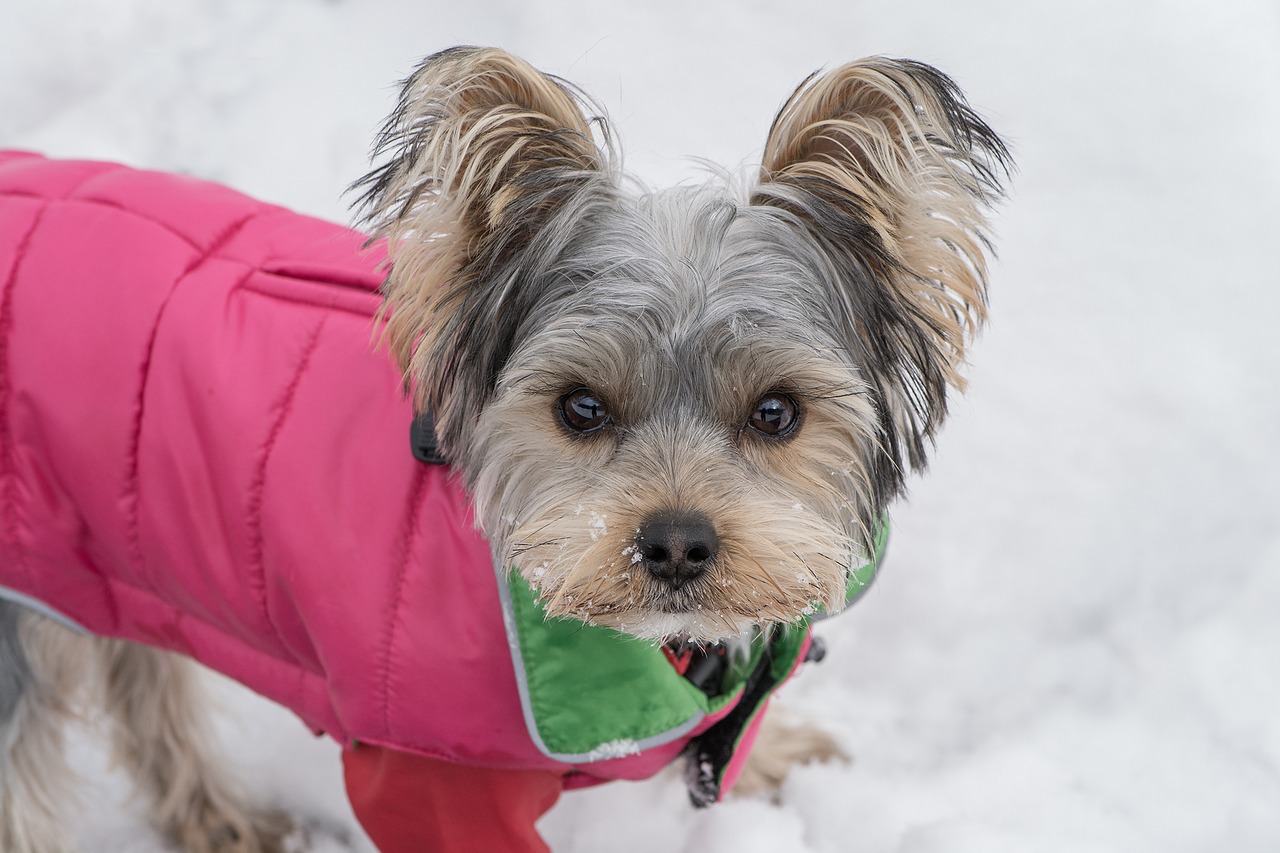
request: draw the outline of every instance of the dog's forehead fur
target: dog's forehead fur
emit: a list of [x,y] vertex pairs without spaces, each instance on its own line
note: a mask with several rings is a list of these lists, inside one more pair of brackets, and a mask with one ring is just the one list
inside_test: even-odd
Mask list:
[[633,197],[615,197],[606,207],[596,204],[591,227],[574,231],[578,238],[549,252],[525,252],[511,275],[541,294],[521,325],[506,378],[528,380],[531,363],[557,374],[536,377],[563,391],[579,383],[599,392],[613,391],[613,403],[652,406],[675,395],[683,405],[730,404],[738,408],[772,389],[830,392],[832,361],[846,364],[850,381],[857,375],[831,327],[837,290],[823,266],[825,257],[773,209],[745,205],[725,187],[675,188]]

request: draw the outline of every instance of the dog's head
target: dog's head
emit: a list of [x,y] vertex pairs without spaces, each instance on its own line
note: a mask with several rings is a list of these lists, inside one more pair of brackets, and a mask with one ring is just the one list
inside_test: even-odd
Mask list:
[[388,237],[391,265],[385,288],[386,335],[421,406],[433,409],[442,448],[462,473],[497,559],[512,565],[538,589],[549,610],[648,637],[723,638],[753,623],[791,621],[816,608],[841,609],[850,571],[867,559],[876,522],[910,470],[921,468],[952,389],[960,389],[966,342],[985,317],[985,207],[998,196],[1008,152],[946,76],[923,64],[873,57],[806,80],[781,109],[769,133],[760,177],[744,195],[725,182],[653,193],[629,190],[615,164],[606,126],[576,89],[497,49],[457,48],[432,56],[408,79],[375,153],[385,162],[358,184],[375,235]]

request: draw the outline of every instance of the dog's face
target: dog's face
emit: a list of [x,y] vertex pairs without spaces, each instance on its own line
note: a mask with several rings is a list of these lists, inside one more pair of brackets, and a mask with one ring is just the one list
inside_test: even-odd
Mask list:
[[548,610],[648,637],[724,638],[753,624],[791,621],[818,608],[841,609],[850,571],[866,560],[876,522],[944,419],[947,389],[960,387],[965,342],[985,315],[984,206],[997,196],[1006,149],[941,73],[915,63],[872,58],[806,81],[782,109],[769,134],[760,180],[742,195],[728,184],[653,193],[627,191],[611,160],[604,122],[585,118],[579,94],[497,49],[459,48],[431,57],[409,79],[379,145],[389,160],[362,182],[374,231],[389,238],[392,263],[386,286],[387,335],[422,406],[432,407],[444,452],[462,473],[497,559],[513,566],[538,589]]

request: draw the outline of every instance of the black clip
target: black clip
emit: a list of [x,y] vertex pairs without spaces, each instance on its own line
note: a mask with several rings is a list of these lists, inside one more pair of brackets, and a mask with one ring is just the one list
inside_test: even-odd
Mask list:
[[416,416],[411,425],[410,434],[411,447],[413,455],[417,460],[425,464],[438,465],[447,464],[447,461],[439,449],[438,442],[434,427],[434,418],[431,411],[425,410]]
[[804,662],[809,663],[819,663],[825,659],[827,652],[826,642],[820,637],[815,634],[810,634],[810,644],[807,650],[804,658]]

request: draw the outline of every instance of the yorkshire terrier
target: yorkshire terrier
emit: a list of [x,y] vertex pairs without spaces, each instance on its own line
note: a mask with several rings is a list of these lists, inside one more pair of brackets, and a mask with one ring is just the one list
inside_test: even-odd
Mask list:
[[[767,135],[761,168],[748,187],[721,175],[702,186],[648,191],[622,174],[605,119],[579,90],[497,49],[455,48],[430,57],[408,79],[375,148],[375,169],[355,185],[371,241],[385,241],[389,258],[378,321],[418,412],[431,413],[440,451],[460,476],[496,562],[519,572],[549,616],[602,627],[673,648],[729,645],[846,605],[852,572],[874,556],[882,520],[909,472],[922,470],[951,393],[962,390],[966,347],[986,315],[988,211],[1011,165],[1006,147],[943,73],[920,62],[870,57],[806,79],[783,105]],[[93,685],[116,722],[117,752],[153,799],[155,822],[185,851],[277,849],[286,830],[280,820],[248,805],[215,772],[198,734],[208,723],[184,659],[127,642],[79,636],[26,608],[0,603],[0,851],[38,853],[64,849],[57,818],[59,740],[52,728],[77,690]],[[804,747],[762,736],[756,777],[777,781],[788,762],[835,751],[811,733]]]

